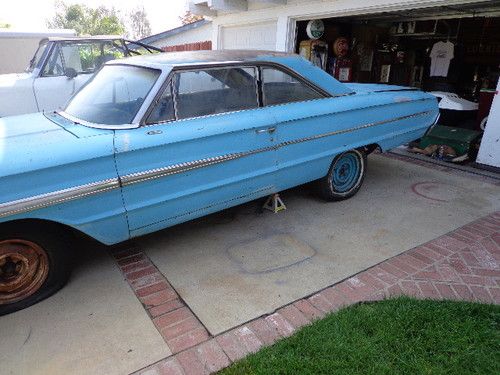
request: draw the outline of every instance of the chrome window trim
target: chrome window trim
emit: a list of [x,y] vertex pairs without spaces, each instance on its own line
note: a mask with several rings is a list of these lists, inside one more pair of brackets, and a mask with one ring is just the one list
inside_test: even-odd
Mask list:
[[[96,71],[94,76],[85,83],[78,91],[82,90],[86,86],[91,82],[104,66],[123,66],[154,70],[160,73],[152,86],[148,92],[141,106],[137,111],[131,123],[107,125],[99,123],[95,123],[83,120],[69,114],[65,110],[57,111],[58,114],[75,123],[91,128],[111,130],[126,130],[139,128],[141,125],[140,121],[144,115],[144,108],[148,108],[149,105],[155,97],[158,90],[158,86],[161,87],[165,75],[168,75],[169,70],[162,69],[136,64],[131,64],[116,62],[112,64],[104,64],[100,69]],[[66,110],[67,104],[65,108]]]
[[[147,118],[149,109],[157,98],[158,93],[162,90],[165,80],[168,80],[169,75],[170,77],[171,69],[169,68],[167,69],[161,69],[161,73],[157,79],[157,80],[148,93],[145,99],[140,108],[137,112],[132,122],[135,126],[135,128],[141,127],[143,118]],[[149,69],[155,69],[154,67]],[[160,70],[159,68],[155,70]]]
[[[235,66],[242,67],[248,66],[260,68],[262,66],[278,68],[278,69],[286,72],[299,80],[304,82],[310,86],[319,93],[327,97],[331,97],[336,95],[332,94],[318,86],[296,71],[292,68],[280,63],[270,61],[262,60],[254,60],[252,61],[228,62],[207,63],[193,64],[177,65],[172,68],[172,71],[185,70],[189,70],[193,68],[200,69],[204,67],[211,68],[231,66]],[[355,94],[353,92],[347,94]]]
[[[176,98],[173,94],[172,80],[170,74],[166,80],[159,89],[157,93],[153,98],[147,108],[144,112],[143,118],[145,119],[143,124],[140,120],[140,126],[146,127],[148,126],[159,125],[167,123],[174,121],[177,116],[176,102]],[[161,97],[162,98],[163,94],[167,89],[170,90],[170,94],[172,98],[172,105],[174,112],[174,117],[175,118],[156,122],[149,122],[148,120],[156,107],[160,102]]]
[[[258,85],[258,78],[259,80],[258,71],[258,67],[251,64],[244,66],[240,64],[235,65],[227,66],[218,67],[220,66],[212,66],[203,68],[183,69],[174,69],[172,77],[172,82],[174,85],[173,89],[174,103],[175,117],[175,121],[190,120],[188,119],[201,118],[215,115],[219,115],[229,113],[237,113],[243,111],[259,109],[260,107],[260,103]],[[178,78],[181,73],[192,72],[197,72],[211,70],[232,69],[236,69],[239,68],[250,68],[254,71],[255,97],[255,107],[238,109],[236,110],[219,112],[217,113],[212,113],[204,115],[191,117],[179,118],[177,105],[178,101],[178,91],[174,89],[177,85]]]
[[[197,64],[190,63],[180,64],[173,66],[164,82],[157,92],[149,107],[144,112],[144,116],[139,120],[140,126],[147,127],[194,119],[207,118],[221,115],[270,107],[280,106],[295,103],[304,103],[315,100],[322,100],[328,98],[332,98],[352,95],[356,92],[334,95],[319,87],[288,66],[273,62],[256,60],[254,61],[236,61],[226,62],[196,63]],[[192,117],[179,119],[177,113],[177,94],[175,88],[173,88],[173,97],[174,103],[175,119],[151,124],[147,123],[147,119],[152,111],[156,101],[160,98],[163,91],[173,80],[177,72],[186,71],[196,71],[205,69],[230,68],[232,67],[250,67],[256,69],[256,86],[258,98],[258,106],[255,108],[251,108]],[[282,103],[274,105],[264,106],[263,101],[262,78],[261,67],[271,67],[285,72],[314,90],[324,97],[311,100]]]
[[[264,107],[226,112],[195,117],[176,120],[173,120],[157,123],[142,125],[142,127],[146,127],[157,126],[166,124],[174,122],[179,122],[188,121],[196,119],[201,119],[208,118],[230,114],[245,112],[247,111],[262,110],[275,107],[284,106],[292,104],[296,104],[312,102],[340,97],[354,95],[350,93],[345,94],[340,94],[336,96],[327,97],[325,98],[315,99],[299,102],[294,102],[271,105]],[[395,103],[387,103],[380,105],[380,104],[364,107],[364,109],[393,105]],[[433,100],[428,98],[414,99],[412,102],[418,102],[420,101]],[[320,114],[318,115],[311,115],[307,116],[308,119],[318,117],[324,116],[326,114]],[[341,113],[345,113],[353,111],[358,110],[358,108],[354,108],[340,112]],[[284,123],[296,121],[295,119],[283,121],[280,123]],[[327,114],[335,115],[339,112],[332,112]]]
[[[110,125],[88,122],[70,115],[64,111],[57,112],[69,120],[87,127],[100,129],[115,130],[125,130],[136,129],[140,127],[145,127],[166,124],[177,121],[183,121],[193,119],[203,118],[231,113],[235,113],[262,108],[280,106],[295,103],[304,103],[309,101],[299,101],[266,106],[263,105],[263,90],[258,87],[261,85],[261,67],[273,67],[290,75],[299,81],[304,83],[324,97],[313,100],[319,100],[352,95],[356,92],[335,95],[328,92],[313,83],[288,66],[274,62],[256,60],[254,61],[235,61],[221,62],[191,63],[179,64],[175,66],[167,66],[163,68],[139,64],[121,63],[115,60],[110,63],[107,63],[102,66],[119,65],[130,66],[161,71],[161,73],[147,95],[143,103],[130,124],[118,124]],[[161,95],[166,86],[169,84],[176,72],[193,70],[222,68],[225,67],[250,67],[256,69],[258,103],[258,107],[254,108],[238,110],[200,116],[178,119],[176,107],[175,109],[175,119],[158,123],[148,124],[147,119],[152,111],[156,101]],[[173,89],[174,106],[175,104],[177,95]],[[80,90],[92,81],[90,79]]]
[[90,183],[65,189],[8,202],[0,203],[0,218],[32,211],[58,204],[63,203],[134,184],[185,172],[192,170],[241,158],[259,153],[272,151],[284,147],[295,144],[332,136],[356,131],[371,127],[431,114],[432,110],[428,110],[394,118],[365,124],[354,127],[287,141],[263,148],[228,154],[170,165],[155,169],[138,172],[125,175],[120,178],[113,178]]
[[[260,102],[259,81],[259,69],[255,64],[249,63],[242,65],[244,63],[234,62],[228,63],[224,63],[200,64],[199,65],[187,64],[174,67],[169,73],[162,85],[157,92],[149,107],[145,110],[145,114],[140,121],[141,126],[145,127],[166,124],[170,123],[195,119],[204,118],[232,113],[238,113],[244,111],[255,110],[261,108]],[[255,81],[257,100],[257,106],[254,108],[248,108],[205,115],[192,117],[188,117],[179,119],[178,114],[177,102],[178,98],[177,92],[175,89],[175,80],[179,72],[199,71],[204,70],[213,70],[223,68],[239,68],[237,67],[250,68],[254,69],[256,82]],[[163,121],[156,123],[148,123],[147,120],[157,104],[164,91],[169,85],[172,85],[172,94],[174,105],[174,110],[175,118],[170,120]]]
[[[285,70],[277,67],[262,65],[258,66],[260,74],[261,86],[261,91],[262,97],[261,99],[262,103],[262,107],[272,107],[289,104],[296,103],[300,103],[323,99],[332,97],[332,94],[325,95],[321,92],[317,90],[319,89],[309,81],[301,76],[295,74],[291,74]],[[266,96],[264,88],[265,87],[264,76],[264,69],[273,69],[285,74],[291,77],[300,83],[313,90],[315,93],[320,95],[320,97],[312,99],[304,100],[290,101],[286,101],[281,103],[271,104],[266,104]]]
[[191,117],[182,119],[158,122],[159,123],[154,123],[141,125],[141,127],[148,127],[157,126],[174,123],[180,123],[193,120],[201,119],[205,119],[214,117],[227,115],[232,114],[245,112],[250,111],[261,110],[265,108],[261,107],[258,107],[256,108],[244,109],[231,111],[229,112],[224,112],[213,114],[194,117]]
[[[135,119],[139,127],[145,127],[165,124],[176,120],[163,121],[156,123],[148,124],[147,120],[158,103],[164,91],[168,86],[172,84],[173,74],[173,70],[169,68],[168,73],[162,72],[162,81],[154,94],[147,104],[143,103],[144,111],[142,107],[139,112],[143,112],[142,117]],[[175,98],[173,94],[173,88],[171,88],[172,93],[172,97],[174,101],[174,114],[177,119],[175,105]]]
[[91,128],[110,130],[129,129],[135,129],[140,126],[137,124],[122,124],[108,125],[89,122],[78,118],[69,114],[64,111],[57,111],[57,113],[68,120],[72,121],[76,124]]

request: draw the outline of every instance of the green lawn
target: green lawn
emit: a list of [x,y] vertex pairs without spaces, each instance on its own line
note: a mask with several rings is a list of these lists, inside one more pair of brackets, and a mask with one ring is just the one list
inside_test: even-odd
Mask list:
[[348,307],[302,329],[295,334],[238,362],[221,372],[221,374],[410,374],[451,374],[455,375],[470,374],[500,374],[500,306],[461,302],[420,300],[403,297],[385,301]]

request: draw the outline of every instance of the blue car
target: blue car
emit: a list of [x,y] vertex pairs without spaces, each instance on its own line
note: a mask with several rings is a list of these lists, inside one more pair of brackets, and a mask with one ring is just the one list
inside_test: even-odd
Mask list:
[[350,198],[360,189],[367,167],[367,154],[378,148],[385,151],[423,136],[438,118],[438,105],[435,97],[413,88],[371,84],[343,84],[297,55],[254,51],[203,51],[141,56],[108,62],[69,102],[64,111],[0,118],[0,314],[5,314],[28,306],[50,295],[63,286],[69,275],[74,241],[70,235],[79,232],[108,245],[114,244],[315,180],[320,195],[330,201]]

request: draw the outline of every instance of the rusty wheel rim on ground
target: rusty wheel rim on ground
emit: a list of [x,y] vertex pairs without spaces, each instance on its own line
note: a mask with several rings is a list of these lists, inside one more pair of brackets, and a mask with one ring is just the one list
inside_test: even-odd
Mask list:
[[0,305],[12,303],[22,300],[39,290],[47,278],[49,271],[49,260],[46,252],[40,246],[33,242],[17,239],[0,241]]

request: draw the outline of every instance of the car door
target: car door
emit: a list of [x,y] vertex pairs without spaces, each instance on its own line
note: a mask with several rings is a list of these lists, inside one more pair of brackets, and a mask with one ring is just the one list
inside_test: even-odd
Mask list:
[[112,40],[100,40],[98,41],[61,41],[56,43],[51,50],[50,54],[47,58],[39,77],[35,79],[33,88],[38,105],[39,111],[46,111],[57,110],[63,108],[71,97],[91,78],[93,74],[104,62],[117,58],[124,57],[124,53],[114,44]]
[[178,70],[171,74],[169,80],[156,100],[142,127],[126,131],[116,131],[115,143],[117,168],[122,181],[123,198],[128,215],[131,236],[137,236],[270,194],[275,191],[276,156],[274,135],[275,119],[259,106],[256,67],[230,66]]
[[343,138],[327,135],[349,124],[343,119],[342,125],[338,120],[335,113],[342,105],[341,98],[333,98],[294,73],[283,68],[274,66],[262,66],[261,70],[263,98],[264,107],[275,117],[277,123],[276,130],[278,166],[277,178],[279,190],[282,190],[323,177],[327,172],[333,157],[342,146]]
[[[61,109],[69,99],[92,75],[83,72],[79,58],[76,54],[78,51],[71,47],[60,43],[55,43],[39,75],[34,81],[33,88],[39,111],[48,111]],[[73,68],[78,75],[71,78],[66,75],[66,68]]]

